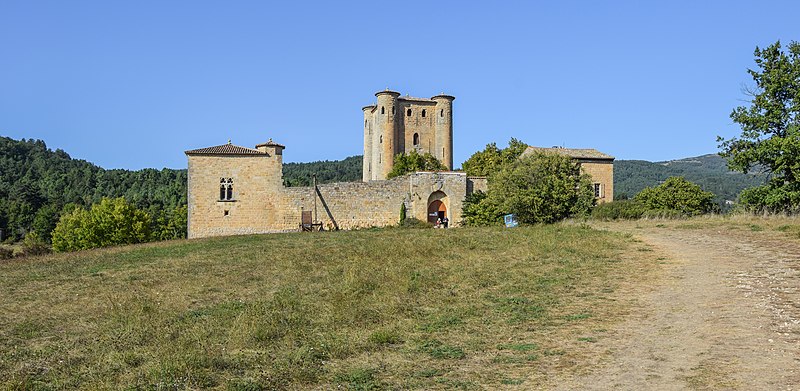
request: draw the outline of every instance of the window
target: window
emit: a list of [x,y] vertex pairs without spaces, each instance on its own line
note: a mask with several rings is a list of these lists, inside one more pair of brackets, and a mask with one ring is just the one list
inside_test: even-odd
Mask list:
[[381,110],[381,114],[385,114],[385,109],[382,105]]
[[392,115],[396,114],[395,113],[395,108],[393,105],[392,110]]
[[219,201],[233,201],[233,182],[232,178],[221,178],[220,180]]
[[419,135],[418,133],[414,133],[413,138],[413,144],[415,147],[419,146]]
[[224,210],[224,216],[229,216],[229,210]]
[[443,117],[444,115],[444,111],[442,108],[440,111],[440,117]]
[[594,190],[594,194],[596,198],[601,198],[602,196],[602,185],[599,183],[595,183],[593,184]]
[[407,109],[407,116],[411,117],[410,116],[412,115],[412,111],[411,109]]
[[367,121],[366,119],[364,125],[366,129],[367,126]]
[[382,136],[383,135],[379,136],[379,143],[382,143]]
[[421,113],[421,115],[422,117],[426,117],[426,109],[423,109]]

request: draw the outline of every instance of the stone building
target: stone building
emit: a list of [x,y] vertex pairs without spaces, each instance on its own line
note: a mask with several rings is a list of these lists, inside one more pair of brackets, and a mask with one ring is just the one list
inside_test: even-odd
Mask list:
[[530,154],[539,152],[548,153],[554,153],[570,157],[576,161],[583,173],[589,174],[592,178],[596,201],[600,203],[613,201],[613,165],[614,157],[598,151],[594,149],[578,149],[559,147],[546,148],[530,146],[523,152],[522,157]]
[[316,187],[284,187],[282,177],[282,157],[285,147],[270,140],[254,149],[228,144],[186,151],[188,159],[188,238],[195,238],[213,236],[298,231],[305,211],[313,221],[329,229],[347,229],[393,225],[399,222],[401,205],[405,205],[407,216],[434,222],[438,218],[448,217],[452,226],[460,225],[462,204],[468,192],[487,188],[485,178],[468,178],[463,172],[418,172],[387,180],[322,184]]
[[[188,161],[188,238],[214,236],[299,231],[306,221],[330,229],[347,229],[393,225],[399,222],[401,206],[405,207],[407,216],[431,222],[447,216],[451,226],[460,226],[463,200],[474,191],[487,189],[486,178],[467,177],[464,172],[418,172],[387,180],[386,175],[391,171],[394,155],[414,150],[431,153],[452,170],[452,95],[438,95],[429,99],[401,97],[399,93],[386,90],[377,93],[378,103],[364,108],[364,174],[362,182],[331,183],[308,187],[284,187],[282,174],[284,146],[270,140],[251,148],[228,144],[185,151]],[[600,202],[613,199],[613,157],[591,150],[546,149],[558,153],[564,153],[578,160],[583,170],[596,178],[596,193]],[[524,153],[531,153],[538,148],[531,147]]]
[[420,153],[429,153],[438,159],[449,169],[453,170],[453,140],[452,103],[455,98],[449,95],[441,94],[428,99],[404,96],[397,92],[387,89],[376,93],[377,103],[362,108],[364,115],[364,138],[363,181],[384,180],[392,169],[395,155],[415,150]]

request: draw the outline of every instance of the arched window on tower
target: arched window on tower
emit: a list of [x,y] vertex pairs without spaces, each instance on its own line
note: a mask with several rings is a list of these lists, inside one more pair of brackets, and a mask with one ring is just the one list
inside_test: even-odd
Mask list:
[[381,108],[381,114],[385,114],[385,109],[383,105]]
[[418,147],[420,143],[419,140],[419,135],[418,133],[414,133],[413,138],[413,145],[414,147]]
[[412,115],[412,111],[409,107],[409,109],[407,109],[407,114],[406,112],[407,116],[411,117],[410,116]]
[[423,109],[421,113],[421,115],[422,117],[426,117],[426,109]]
[[393,105],[392,110],[392,115],[396,114],[395,113],[395,108]]
[[232,178],[228,178],[227,193],[227,200],[233,200],[233,183]]
[[226,187],[224,183],[224,179],[222,179],[221,182],[219,192],[219,200],[225,200],[226,192]]

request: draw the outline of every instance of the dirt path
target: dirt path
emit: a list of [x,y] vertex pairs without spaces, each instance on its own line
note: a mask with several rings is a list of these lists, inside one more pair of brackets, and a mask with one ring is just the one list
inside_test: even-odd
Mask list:
[[651,247],[663,261],[665,267],[663,275],[639,300],[641,307],[610,333],[610,337],[597,342],[599,351],[608,353],[600,363],[578,378],[559,381],[558,389],[625,389],[629,390],[686,389],[800,390],[800,249],[797,241],[789,241],[776,232],[752,232],[748,230],[724,230],[720,228],[684,229],[661,227],[638,228],[613,225],[611,229],[628,231]]

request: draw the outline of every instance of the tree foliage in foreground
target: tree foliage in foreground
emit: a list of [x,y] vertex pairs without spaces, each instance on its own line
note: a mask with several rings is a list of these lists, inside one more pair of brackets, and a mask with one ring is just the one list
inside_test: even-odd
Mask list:
[[464,209],[465,225],[484,225],[499,224],[501,215],[512,213],[516,215],[519,222],[528,224],[541,223],[552,223],[573,215],[584,215],[588,213],[594,201],[594,194],[589,175],[581,174],[579,167],[571,158],[555,154],[537,153],[517,160],[507,165],[501,171],[489,177],[489,186],[487,194],[476,193],[466,200]]
[[395,156],[392,170],[387,174],[387,179],[389,179],[409,173],[419,171],[442,171],[447,170],[447,167],[439,160],[429,153],[420,154],[415,150],[413,150],[406,154],[399,154]]
[[749,209],[777,212],[800,209],[800,42],[791,42],[784,51],[779,41],[763,49],[756,48],[754,55],[757,69],[747,69],[756,86],[749,92],[752,98],[749,105],[736,107],[729,117],[741,126],[742,135],[726,140],[718,136],[722,157],[728,157],[731,169],[747,173],[753,167],[765,167],[771,175],[770,181],[762,187],[743,192],[739,199]]
[[71,251],[116,245],[147,242],[150,238],[150,216],[145,212],[138,209],[123,198],[119,197],[114,199],[103,198],[100,203],[94,205],[88,210],[77,207],[69,213],[62,215],[52,234],[52,243],[54,251]]
[[528,145],[517,139],[511,138],[506,149],[499,149],[494,142],[486,145],[485,150],[476,152],[466,161],[462,165],[462,169],[470,176],[487,177],[500,171],[507,166],[516,162],[520,155],[527,149]]

